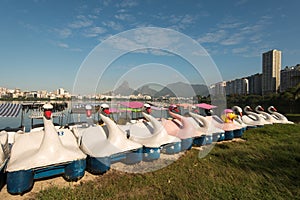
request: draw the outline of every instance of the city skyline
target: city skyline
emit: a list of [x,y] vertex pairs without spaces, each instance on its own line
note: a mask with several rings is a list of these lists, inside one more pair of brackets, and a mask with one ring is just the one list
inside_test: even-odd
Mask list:
[[[0,32],[1,49],[0,60],[1,72],[0,86],[8,88],[25,88],[29,90],[37,90],[44,89],[50,91],[62,87],[71,92],[77,73],[88,54],[100,43],[112,36],[128,30],[143,27],[160,27],[174,30],[184,34],[200,44],[207,52],[219,70],[223,80],[231,80],[238,77],[242,77],[261,72],[262,66],[261,54],[272,49],[279,49],[282,53],[282,67],[295,65],[299,63],[300,47],[297,34],[299,30],[297,19],[297,12],[300,2],[293,0],[283,5],[281,1],[263,1],[231,0],[226,2],[212,1],[166,1],[162,3],[158,1],[88,1],[63,1],[32,0],[25,2],[3,1],[0,10],[1,15],[0,24],[2,28]],[[147,64],[155,63],[172,68],[181,74],[184,69],[187,73],[185,75],[192,84],[204,82],[190,68],[189,63],[178,57],[160,51],[147,53],[139,51],[126,55],[111,63],[111,69],[103,80],[110,80],[99,86],[99,92],[107,92],[111,86],[115,86],[122,75],[115,76],[118,72],[127,73],[130,69]],[[177,77],[168,77],[162,74],[156,76],[165,81],[160,84],[167,84],[174,81]],[[162,33],[159,38],[159,43],[175,42]],[[120,41],[119,45],[131,46],[125,41]],[[131,84],[142,84],[137,81]]]

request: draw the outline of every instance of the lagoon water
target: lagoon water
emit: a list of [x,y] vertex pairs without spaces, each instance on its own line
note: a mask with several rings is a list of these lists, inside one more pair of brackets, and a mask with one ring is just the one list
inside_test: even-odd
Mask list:
[[[63,112],[64,114],[63,118],[61,118],[62,123],[60,124],[64,125],[71,122],[78,121],[85,121],[85,115],[83,114],[77,115],[79,114],[70,114],[70,109],[71,111],[72,106],[80,104],[84,105],[89,103],[91,102],[82,102],[84,101],[77,102],[73,102],[69,101],[68,104],[68,108]],[[19,114],[17,117],[0,117],[0,130],[6,128],[6,127],[15,128],[20,127],[21,124],[22,112],[21,110]],[[123,112],[125,113],[118,113],[112,114],[112,118],[116,121],[121,118],[130,119],[136,117],[135,113],[129,113]],[[27,132],[28,131],[29,131],[32,123],[30,118],[29,117],[31,111],[27,111],[29,112],[24,112],[23,121],[23,126],[25,126]],[[164,109],[163,111],[157,110],[152,110],[152,115],[158,118],[167,118],[167,113]],[[4,101],[0,101],[0,104],[5,103],[11,103],[20,104],[24,102],[16,101],[10,101],[8,102]],[[93,116],[94,120],[99,120],[99,116],[96,112]],[[42,123],[42,120],[37,119],[33,119],[33,123]],[[107,103],[112,107],[114,107],[115,102],[113,103]],[[54,122],[59,123],[58,119],[54,119]],[[98,103],[96,104],[100,104],[102,103]],[[96,102],[92,103],[93,104]]]

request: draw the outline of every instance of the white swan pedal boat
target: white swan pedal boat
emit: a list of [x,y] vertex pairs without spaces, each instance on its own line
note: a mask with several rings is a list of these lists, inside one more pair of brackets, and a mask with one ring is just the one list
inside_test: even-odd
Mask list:
[[95,174],[102,174],[109,170],[112,163],[118,162],[122,162],[126,164],[133,164],[142,161],[142,145],[127,139],[126,134],[109,118],[101,114],[100,116],[108,130],[108,134],[100,125],[89,126],[88,128],[77,129],[80,133],[75,134],[81,136],[80,143],[80,147],[82,151],[88,155],[87,160],[87,170]]
[[3,186],[4,186],[6,182],[5,175],[5,168],[9,158],[10,150],[8,140],[8,133],[5,131],[1,131],[0,134],[0,191]]
[[84,174],[86,166],[86,156],[79,148],[73,133],[68,129],[56,129],[52,122],[52,104],[46,104],[43,106],[44,110],[43,122],[44,120],[44,128],[43,130],[20,134],[18,133],[15,134],[15,141],[12,147],[10,159],[7,165],[6,171],[7,175],[7,189],[10,194],[21,194],[27,192],[33,187],[33,183],[35,179],[42,179],[62,174],[65,179],[69,181],[78,181]]
[[204,110],[206,114],[206,116],[203,116],[199,114],[190,113],[193,118],[198,122],[200,126],[207,129],[207,134],[206,143],[208,143],[222,141],[225,139],[225,132],[222,128],[222,125],[220,128],[220,120],[216,115],[212,115],[213,111],[212,109],[217,108],[217,106],[204,103],[199,103],[201,104],[195,104],[195,106]]
[[129,139],[142,145],[143,145],[143,161],[150,161],[155,160],[160,158],[160,153],[171,154],[175,154],[181,152],[181,140],[177,137],[169,135],[168,134],[163,126],[157,119],[150,115],[143,112],[141,113],[147,121],[142,120],[144,119],[134,121],[125,125],[119,125],[120,128],[126,132],[129,137]]

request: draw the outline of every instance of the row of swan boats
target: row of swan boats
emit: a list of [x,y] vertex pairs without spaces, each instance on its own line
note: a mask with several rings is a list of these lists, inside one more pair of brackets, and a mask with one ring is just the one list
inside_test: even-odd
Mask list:
[[[162,154],[173,155],[188,150],[194,146],[200,146],[211,145],[219,141],[242,137],[244,131],[249,128],[260,127],[267,124],[280,123],[292,123],[283,115],[277,112],[274,107],[269,107],[270,113],[265,112],[261,106],[257,106],[254,113],[248,105],[244,109],[244,116],[241,108],[237,106],[224,110],[220,118],[211,111],[217,107],[203,103],[189,106],[190,110],[181,116],[178,108],[182,105],[171,105],[166,108],[156,106],[140,102],[123,102],[122,104],[125,110],[119,110],[115,108],[110,108],[108,104],[101,104],[97,113],[100,119],[95,121],[93,114],[97,110],[90,104],[84,104],[85,121],[58,126],[53,123],[53,117],[59,115],[53,111],[53,106],[49,103],[43,104],[43,112],[33,114],[34,118],[41,118],[43,122],[43,127],[34,127],[28,132],[22,131],[4,130],[0,131],[0,165],[2,185],[6,183],[8,192],[12,194],[22,194],[32,189],[35,180],[48,178],[57,175],[61,175],[68,181],[76,181],[83,177],[86,170],[94,174],[102,174],[108,171],[113,163],[121,162],[127,165],[135,164],[142,161],[147,162],[158,160]],[[128,111],[139,113],[140,117],[122,124],[117,124],[113,118],[113,113],[129,112]],[[157,118],[151,115],[152,110],[167,110],[168,118]],[[200,109],[205,110],[206,116],[198,114]],[[1,115],[1,104],[0,106],[0,117]]]

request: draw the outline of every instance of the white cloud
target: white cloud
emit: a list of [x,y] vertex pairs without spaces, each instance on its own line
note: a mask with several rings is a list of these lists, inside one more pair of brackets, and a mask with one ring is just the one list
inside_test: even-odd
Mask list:
[[65,49],[69,48],[69,45],[65,43],[58,43],[57,45],[62,48],[67,48]]
[[240,26],[244,24],[240,22],[234,22],[232,23],[225,23],[218,25],[219,28],[224,29],[231,29],[240,27]]
[[135,41],[140,44],[146,44],[150,46],[159,46],[169,48],[170,46],[175,47],[175,44],[177,44],[179,40],[180,39],[176,36],[173,36],[169,34],[163,29],[159,30],[155,29],[139,29],[141,30],[136,30],[134,33],[134,41]]
[[25,28],[31,31],[37,32],[41,32],[41,31],[38,27],[28,23],[25,23],[21,21],[19,21],[19,24]]
[[121,13],[120,14],[116,14],[115,17],[117,19],[125,21],[131,21],[135,20],[134,16],[129,14]]
[[[140,29],[132,31],[130,31],[130,35],[127,35],[127,37],[115,37],[110,39],[109,42],[110,46],[111,46],[116,49],[128,51],[129,50],[136,49],[137,54],[138,53],[150,53],[154,55],[170,55],[173,53],[167,52],[163,49],[167,49],[169,51],[175,51],[180,48],[177,44],[180,43],[179,39],[177,35],[173,35],[163,30],[159,30],[155,29],[155,30],[145,28],[147,29]],[[158,47],[159,45],[160,49],[152,49],[152,47]],[[148,48],[144,49],[146,48],[144,47],[150,47]]]
[[117,31],[121,31],[123,28],[124,27],[120,24],[116,22],[112,21],[106,21],[108,22],[103,22],[102,24],[107,27]]
[[217,30],[219,31],[207,33],[203,36],[198,39],[197,41],[201,43],[217,43],[221,41],[222,39],[226,37],[227,33],[225,30]]
[[72,36],[72,30],[68,28],[58,29],[57,28],[53,30],[60,36],[58,37],[64,38],[68,38],[71,34]]
[[[220,30],[213,32],[206,33],[206,34],[198,39],[198,42],[203,43],[216,43],[220,45],[228,46],[233,45],[238,45],[242,43],[251,44],[256,44],[262,41],[265,34],[262,34],[267,25],[269,24],[272,17],[268,16],[262,16],[253,24],[248,23],[239,21],[230,17],[225,18],[223,22],[217,25]],[[237,52],[237,50],[233,48],[232,52]]]
[[234,4],[236,5],[234,6],[240,6],[245,4],[249,1],[247,0],[240,0]]
[[55,45],[61,48],[65,49],[69,51],[77,52],[81,52],[83,50],[79,48],[71,48],[68,44],[61,42],[56,42]]
[[86,37],[96,37],[106,32],[106,29],[101,27],[92,27],[94,28],[87,29],[83,35]]
[[116,12],[118,13],[124,13],[129,12],[125,9],[121,9]]
[[239,54],[247,52],[249,48],[247,47],[242,47],[240,48],[236,48],[232,49],[232,53],[237,54]]
[[124,8],[127,7],[131,8],[129,7],[134,7],[138,5],[138,2],[135,0],[123,0],[121,3],[117,4],[117,8],[118,7]]
[[103,8],[97,8],[99,7],[95,8],[94,8],[92,12],[93,14],[98,15],[101,13],[102,9]]
[[115,38],[111,38],[109,42],[110,42],[110,45],[117,49],[122,50],[128,51],[126,50],[130,49],[140,49],[144,46],[138,44],[134,41],[126,38],[120,37],[113,37]]
[[263,35],[258,33],[254,35],[249,38],[250,42],[253,44],[257,44],[262,42],[262,39]]
[[78,19],[76,20],[70,24],[69,25],[70,28],[72,28],[76,29],[88,27],[92,25],[93,24],[92,20],[91,20],[86,17],[82,15],[80,15],[76,17]]
[[112,34],[108,34],[106,35],[102,36],[104,35],[102,35],[98,37],[98,41],[101,42],[102,42],[107,39],[113,36]]
[[192,25],[197,21],[198,17],[197,15],[192,15],[186,14],[184,15],[173,15],[165,17],[161,16],[159,17],[161,20],[168,19],[169,21],[172,25],[170,26],[172,29],[179,30],[177,31],[183,30]]
[[233,45],[240,44],[245,38],[243,34],[237,33],[235,34],[234,34],[224,40],[220,42],[220,44],[225,45]]
[[109,6],[109,5],[111,2],[111,0],[103,0],[99,2],[103,2],[101,3],[105,6]]

